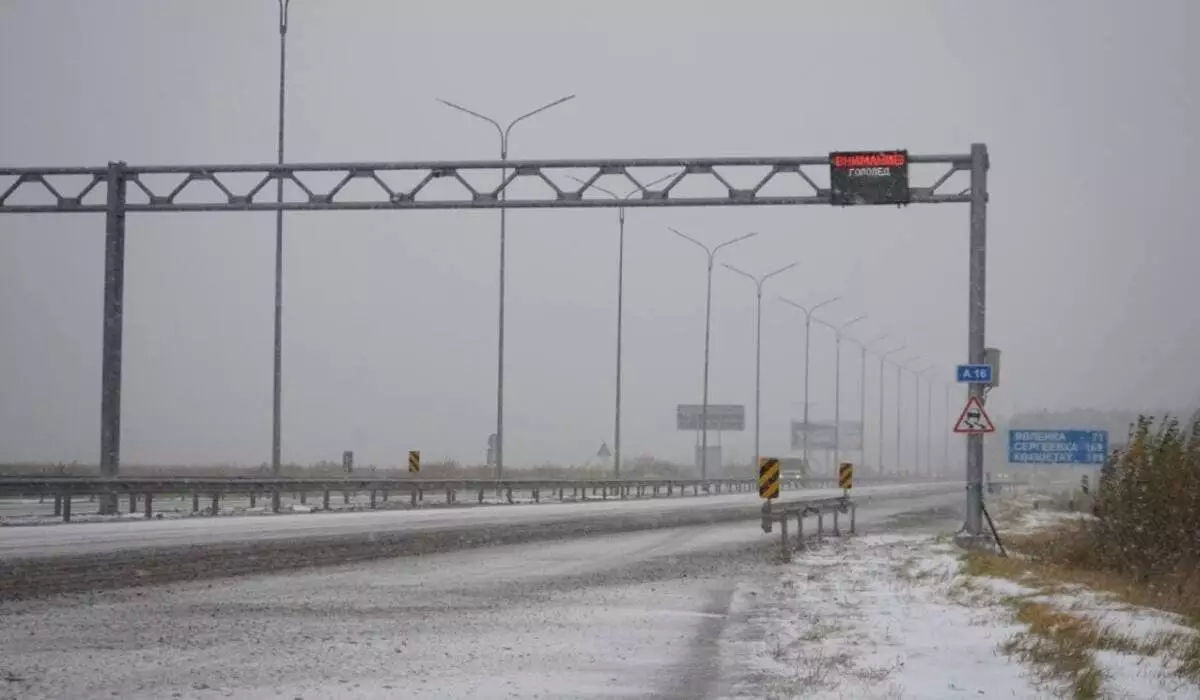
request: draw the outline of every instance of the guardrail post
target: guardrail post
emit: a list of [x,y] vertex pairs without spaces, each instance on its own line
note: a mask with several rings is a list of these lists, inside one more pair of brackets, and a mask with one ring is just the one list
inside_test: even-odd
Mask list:
[[484,489],[480,488],[478,491],[478,503],[481,504],[484,502]]
[[423,498],[424,496],[422,487],[418,487],[417,490],[418,498],[418,502],[423,502]]
[[601,489],[603,496],[602,495],[603,500],[607,500],[609,495],[609,489],[608,485],[604,485]]
[[348,505],[350,501],[350,493],[346,490],[342,491],[343,504]]
[[375,509],[377,504],[377,492],[373,488],[370,492],[369,501],[369,506],[371,509]]
[[198,493],[193,493],[192,496],[193,497],[192,504],[192,514],[198,513],[200,508],[199,503],[199,497]]
[[512,504],[513,502],[513,494],[511,486],[506,488],[506,497],[507,503]]
[[560,487],[558,490],[558,500],[561,502],[564,498],[564,488]]
[[305,505],[307,502],[307,495],[306,491],[301,491],[299,494],[299,498],[300,504]]
[[455,498],[456,494],[453,488],[446,488],[446,500],[447,504],[452,504],[455,502]]
[[327,488],[323,493],[323,509],[327,511],[330,510],[330,492]]
[[219,493],[212,493],[211,510],[211,514],[214,516],[218,515],[219,511]]
[[256,502],[257,496],[256,492],[252,491],[249,494],[249,508],[256,508]]
[[850,534],[856,534],[856,513],[857,505],[852,503],[850,506]]
[[61,497],[62,507],[61,511],[63,522],[70,522],[71,518],[71,494],[66,494]]
[[61,516],[62,512],[62,507],[63,499],[61,495],[54,495],[54,511],[53,515],[57,517]]
[[833,533],[835,537],[840,536],[839,515],[840,511],[837,509],[833,509]]
[[273,513],[279,513],[281,508],[281,493],[277,488],[272,491],[272,503],[271,507]]
[[535,503],[540,503],[540,492],[538,488],[533,488],[532,493],[533,499]]
[[781,525],[781,534],[782,556],[784,561],[791,561],[791,552],[788,534],[788,519],[784,517],[780,519]]
[[669,497],[673,496],[673,489],[674,491],[673,485],[674,487],[673,482],[668,482],[667,487],[668,487],[668,491],[667,493],[668,497]]
[[144,516],[147,520],[152,518],[152,503],[153,493],[146,493],[144,496]]
[[824,513],[819,511],[817,515],[818,519],[817,538],[819,544],[821,542],[824,534]]
[[804,540],[804,513],[802,511],[797,514],[797,550],[803,550],[806,548]]
[[381,494],[382,500],[383,502],[387,502],[389,498],[389,492],[387,489],[383,489]]
[[135,514],[137,510],[137,498],[136,494],[131,493],[129,496],[129,514]]

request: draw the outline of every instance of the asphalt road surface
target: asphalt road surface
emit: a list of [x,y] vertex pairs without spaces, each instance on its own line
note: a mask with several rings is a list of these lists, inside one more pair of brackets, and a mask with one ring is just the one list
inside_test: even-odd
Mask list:
[[[471,549],[278,574],[172,584],[0,604],[0,698],[288,698],[721,698],[740,673],[738,662],[722,652],[722,640],[738,634],[740,622],[730,603],[738,585],[778,572],[771,555],[779,534],[766,535],[753,520]],[[934,493],[915,491],[876,495],[859,508],[859,530],[887,530],[915,525],[953,527],[963,500],[960,488]],[[284,517],[236,520],[267,537]],[[367,514],[344,527],[378,526],[403,513]],[[477,518],[518,517],[516,508],[470,510]],[[22,529],[84,533],[103,526],[89,525]],[[563,508],[626,508],[652,504],[612,503]],[[144,536],[172,537],[176,528],[144,529]],[[333,527],[346,515],[306,518]],[[684,508],[710,507],[712,497],[683,503]]]

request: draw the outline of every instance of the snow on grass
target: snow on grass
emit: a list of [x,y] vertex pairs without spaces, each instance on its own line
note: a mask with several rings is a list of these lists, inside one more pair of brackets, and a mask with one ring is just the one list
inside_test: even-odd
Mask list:
[[726,663],[743,669],[742,678],[731,690],[730,697],[883,699],[963,697],[1052,698],[1036,687],[1026,668],[1003,657],[999,646],[1022,629],[996,595],[990,603],[967,605],[958,592],[960,564],[956,547],[929,536],[892,535],[837,540],[798,555],[773,585],[738,590],[734,605],[748,629],[726,645]]
[[793,562],[762,582],[742,585],[735,593],[732,610],[735,619],[722,639],[723,663],[737,680],[726,695],[731,698],[878,699],[976,697],[1035,698],[1200,698],[1195,656],[1200,648],[1200,635],[1181,616],[1126,604],[1107,594],[1030,577],[1017,562],[996,557],[991,567],[969,566],[972,572],[985,571],[989,575],[975,575],[964,568],[963,552],[947,541],[931,535],[888,535],[835,540],[796,554]]

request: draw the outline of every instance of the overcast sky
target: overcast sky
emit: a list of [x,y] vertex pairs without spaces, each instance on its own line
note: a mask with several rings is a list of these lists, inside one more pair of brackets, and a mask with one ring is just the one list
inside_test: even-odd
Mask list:
[[[288,161],[495,158],[499,146],[490,127],[434,102],[443,96],[504,121],[568,92],[579,97],[514,129],[511,157],[810,155],[860,148],[906,148],[915,153],[965,152],[977,140],[991,149],[987,340],[1004,351],[1003,386],[991,394],[991,410],[1188,406],[1199,396],[1193,362],[1200,352],[1196,162],[1200,161],[1200,60],[1189,43],[1200,20],[1200,4],[1190,0],[1010,2],[624,1],[293,0],[288,36]],[[332,212],[286,216],[284,348],[284,459],[310,463],[354,448],[358,462],[399,463],[405,450],[479,463],[495,420],[498,212]],[[764,304],[763,452],[786,452],[789,420],[802,411],[803,315],[775,299],[776,293],[806,303],[841,294],[823,313],[834,323],[865,313],[860,336],[889,335],[935,364],[934,417],[944,428],[944,387],[966,352],[967,206],[849,209],[816,207],[632,210],[627,221],[624,452],[688,461],[694,435],[675,431],[675,404],[700,401],[705,279],[704,254],[667,231],[669,225],[713,243],[752,230],[761,235],[724,251],[720,259],[757,273],[797,260],[798,268],[771,281]],[[276,153],[278,38],[275,0],[0,0],[0,164],[12,166],[273,161]],[[128,227],[125,317],[123,460],[132,463],[264,462],[270,459],[274,233],[272,214],[131,214]],[[515,211],[509,218],[506,463],[586,462],[612,434],[616,279],[616,211]],[[0,460],[98,461],[103,221],[95,215],[2,215],[0,219]],[[712,402],[754,405],[753,285],[719,267],[713,276]],[[833,414],[833,334],[820,328],[813,335],[811,401],[819,418]],[[859,352],[845,347],[843,413],[858,416]],[[753,432],[724,435],[727,458],[750,458]],[[876,429],[878,363],[868,364],[868,436]],[[895,372],[889,369],[885,402],[892,431]]]

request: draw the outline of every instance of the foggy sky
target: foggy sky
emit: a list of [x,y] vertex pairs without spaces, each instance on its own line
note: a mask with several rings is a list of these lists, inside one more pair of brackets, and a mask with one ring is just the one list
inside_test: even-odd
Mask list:
[[[657,0],[652,2],[293,0],[288,41],[288,161],[417,160],[497,157],[492,129],[433,101],[442,96],[504,121],[568,92],[579,98],[516,127],[510,153],[513,158],[806,155],[861,148],[906,148],[915,153],[964,153],[975,140],[991,149],[987,342],[1004,350],[1003,386],[989,397],[994,414],[1043,408],[1185,406],[1199,396],[1192,362],[1200,350],[1194,162],[1200,159],[1200,72],[1189,39],[1200,13],[1195,2],[1012,1],[1000,3]],[[399,464],[406,449],[478,463],[494,426],[498,212],[310,212],[285,216],[284,459],[308,463],[354,449],[359,463]],[[967,207],[914,205],[906,208],[740,208],[631,210],[627,221],[624,453],[688,461],[694,435],[674,430],[675,404],[700,401],[705,271],[704,254],[666,229],[672,226],[711,243],[754,230],[761,235],[724,251],[720,259],[758,274],[795,260],[799,268],[770,282],[764,305],[763,452],[786,452],[788,420],[802,411],[802,314],[774,299],[777,294],[807,303],[842,294],[823,316],[835,323],[866,312],[859,336],[889,335],[938,366],[933,415],[943,428],[943,387],[966,354]],[[3,0],[0,4],[0,163],[11,166],[274,161],[278,43],[275,0]],[[274,231],[272,214],[131,214],[128,224],[125,306],[123,461],[134,463],[261,463],[270,459]],[[582,463],[612,438],[616,259],[616,210],[510,212],[505,463]],[[2,215],[0,219],[0,460],[98,461],[103,223],[96,215]],[[714,272],[711,401],[754,405],[753,285],[721,268]],[[833,413],[833,336],[818,326],[813,335],[812,411],[820,419]],[[843,417],[858,417],[859,351],[845,346]],[[724,434],[727,458],[750,458],[754,433]],[[874,436],[879,364],[868,360],[868,436]],[[896,378],[888,369],[886,403],[890,431]]]

